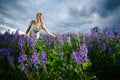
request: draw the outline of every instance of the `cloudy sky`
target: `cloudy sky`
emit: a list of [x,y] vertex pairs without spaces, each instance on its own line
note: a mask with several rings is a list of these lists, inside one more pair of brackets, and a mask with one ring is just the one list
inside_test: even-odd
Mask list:
[[120,0],[0,0],[0,31],[6,31],[4,30],[9,29],[12,31],[19,29],[23,32],[25,32],[30,21],[34,19],[35,19],[36,13],[41,12],[45,15],[44,23],[49,31],[53,33],[64,33],[73,31],[88,32],[90,31],[90,29],[96,26],[98,26],[102,29],[106,27],[114,27],[120,24]]

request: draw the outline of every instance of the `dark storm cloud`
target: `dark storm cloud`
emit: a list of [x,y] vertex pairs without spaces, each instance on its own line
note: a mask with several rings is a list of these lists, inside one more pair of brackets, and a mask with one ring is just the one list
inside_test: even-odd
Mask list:
[[77,9],[79,8],[72,6],[73,7],[69,7],[69,15],[70,15],[76,18],[85,17],[89,17],[92,13],[96,12],[102,17],[106,17],[110,15],[111,13],[112,15],[111,11],[112,12],[119,8],[120,6],[120,0],[93,0],[93,3],[90,4],[85,6],[81,9]]
[[93,13],[93,9],[91,9],[86,6],[80,9],[78,7],[72,6],[73,7],[68,7],[68,13],[69,17],[68,15],[68,20],[64,20],[66,21],[60,23],[60,26],[65,27],[72,27],[76,28],[84,25],[85,24],[89,24],[93,23],[93,21],[88,19],[91,15]]
[[118,8],[119,6],[120,8],[120,0],[113,0],[109,1],[111,0],[106,0],[105,5],[105,9],[111,11],[112,11]]
[[77,29],[79,27],[85,24],[91,24],[93,22],[91,21],[80,21],[82,22],[78,21],[80,22],[74,21],[73,23],[70,19],[70,21],[59,22],[61,23],[57,24],[61,27],[67,27],[68,28],[73,27]]
[[90,11],[87,7],[88,6],[86,6],[81,9],[76,8],[78,7],[69,7],[69,11],[68,14],[70,15],[74,15],[75,18],[85,17],[89,17],[92,12],[92,8]]
[[[84,5],[82,8],[80,8],[73,6],[68,8],[69,20],[64,23],[65,24],[66,24],[70,26],[82,26],[86,25],[87,26],[87,27],[91,26],[90,23],[91,24],[95,25],[91,27],[93,27],[96,26],[109,27],[118,26],[116,25],[120,24],[120,14],[119,16],[120,10],[120,0],[95,0],[91,1],[91,2],[92,3]],[[95,21],[92,20],[95,18],[91,19],[91,17],[95,15],[94,14],[97,14],[99,18]],[[87,25],[85,24],[87,24],[89,25]],[[74,25],[75,24],[77,25]]]
[[18,18],[19,19],[24,19],[24,16],[23,18],[22,13],[26,13],[27,11],[25,10],[27,9],[22,6],[17,2],[19,0],[1,0],[0,3],[0,15],[1,13],[4,17],[8,17],[15,20]]
[[3,7],[3,5],[8,6],[13,6],[14,8],[14,9],[18,10],[23,11],[25,8],[19,4],[18,5],[18,0],[1,0],[0,3],[0,8],[3,9],[1,8],[5,9],[5,7]]
[[[95,7],[96,10],[95,11],[104,19],[112,16],[113,17],[109,19],[111,19],[111,21],[109,20],[107,20],[111,22],[110,23],[106,23],[105,28],[107,26],[114,27],[118,25],[119,23],[120,25],[120,14],[119,16],[120,12],[120,0],[101,0],[103,1],[98,1],[96,2],[97,6],[98,7]],[[110,25],[111,24],[113,25]]]
[[[1,25],[0,26],[1,27],[9,26],[5,29],[9,28],[12,29],[12,28],[17,29],[19,29],[24,30],[20,27],[22,27],[25,25],[23,23],[26,21],[22,21],[26,19],[26,17],[22,14],[26,13],[26,11],[24,7],[22,6],[17,2],[19,0],[1,0],[0,3],[0,19],[1,17],[0,22]],[[3,30],[2,28],[1,32]]]
[[112,12],[119,8],[120,6],[120,0],[100,0],[102,1],[98,0],[100,1],[97,0],[95,4],[97,5],[93,5],[93,7],[94,11],[98,12],[98,14],[102,17],[106,17],[110,15],[111,13]]

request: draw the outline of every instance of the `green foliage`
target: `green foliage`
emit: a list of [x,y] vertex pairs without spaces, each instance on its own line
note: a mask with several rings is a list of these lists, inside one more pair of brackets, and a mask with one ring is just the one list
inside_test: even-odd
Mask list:
[[[98,79],[103,80],[109,80],[107,79],[111,80],[115,80],[113,79],[118,80],[119,80],[120,72],[120,61],[119,63],[120,57],[120,45],[118,41],[119,40],[113,37],[104,39],[106,38],[103,36],[98,36],[97,38],[92,41],[92,43],[93,47],[88,46],[90,47],[88,49],[89,53],[88,55],[92,64],[91,72],[92,71],[96,75]],[[100,45],[97,41],[96,43],[97,40],[104,41],[106,46],[106,49],[105,50],[101,50],[100,47],[101,43]],[[91,48],[95,47],[94,48],[94,49]]]
[[[103,35],[95,36],[96,37],[90,36],[84,36],[81,34],[78,35],[74,34],[70,34],[70,43],[66,40],[63,41],[63,45],[58,39],[52,39],[47,36],[46,37],[48,41],[47,43],[41,36],[34,45],[35,46],[31,48],[27,41],[25,41],[23,48],[28,58],[31,58],[33,53],[36,52],[38,53],[38,59],[39,57],[38,65],[38,69],[35,69],[33,64],[29,61],[25,61],[21,63],[22,64],[28,64],[29,66],[29,68],[25,66],[26,71],[22,71],[20,63],[18,61],[19,54],[18,37],[14,37],[15,39],[14,43],[10,44],[10,41],[12,40],[12,36],[9,41],[3,38],[5,37],[0,37],[4,39],[5,40],[1,40],[0,47],[1,48],[13,49],[13,51],[11,51],[12,56],[14,56],[14,60],[15,61],[11,62],[10,61],[6,55],[4,55],[4,52],[1,52],[0,55],[0,63],[3,65],[0,65],[0,76],[1,74],[0,79],[7,80],[8,78],[12,80],[37,80],[99,80],[107,80],[107,79],[111,80],[115,79],[116,80],[119,78],[120,72],[120,42],[119,44],[120,39],[115,37],[107,38]],[[85,61],[80,65],[76,64],[76,61],[72,58],[72,54],[74,51],[78,51],[80,50],[80,46],[82,43],[86,43],[87,44],[89,61]],[[41,60],[42,52],[46,52],[47,56],[47,60],[45,65],[44,67],[41,63]],[[97,31],[100,31],[97,29],[96,27]],[[85,39],[85,40],[83,39],[84,37]],[[102,44],[104,43],[105,45]],[[23,77],[24,75],[24,79]]]

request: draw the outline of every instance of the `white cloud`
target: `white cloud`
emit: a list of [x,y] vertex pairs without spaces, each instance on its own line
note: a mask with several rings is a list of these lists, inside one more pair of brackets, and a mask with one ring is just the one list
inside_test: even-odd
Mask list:
[[17,28],[17,26],[22,27],[24,27],[24,25],[12,19],[7,18],[3,18],[4,22],[10,24],[14,24]]
[[[18,29],[12,28],[3,24],[0,24],[0,28],[4,28],[4,30],[0,31],[2,33],[6,32],[6,31],[10,30],[10,33],[15,32],[18,30]],[[24,34],[24,32],[20,30],[19,30],[19,34]]]
[[18,3],[23,3],[21,4],[25,6],[26,4],[30,4],[35,5],[45,1],[47,0],[28,0],[30,1],[26,0],[24,0],[20,1],[22,0],[17,0]]
[[5,10],[2,10],[2,12],[7,14],[8,15],[0,14],[1,21],[2,20],[5,24],[9,24],[14,25],[10,27],[16,27],[16,28],[24,30],[25,25],[26,27],[25,22],[26,20],[25,19],[27,18],[26,15],[25,15],[21,13],[20,13],[19,9],[17,10],[16,10],[14,5],[2,4],[1,6],[5,8]]

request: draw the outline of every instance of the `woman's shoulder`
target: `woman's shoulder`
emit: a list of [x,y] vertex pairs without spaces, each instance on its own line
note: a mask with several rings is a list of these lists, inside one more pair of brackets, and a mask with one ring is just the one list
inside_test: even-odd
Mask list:
[[31,20],[30,22],[31,26],[35,21],[36,20]]
[[36,20],[31,20],[31,23],[34,23],[35,21]]

